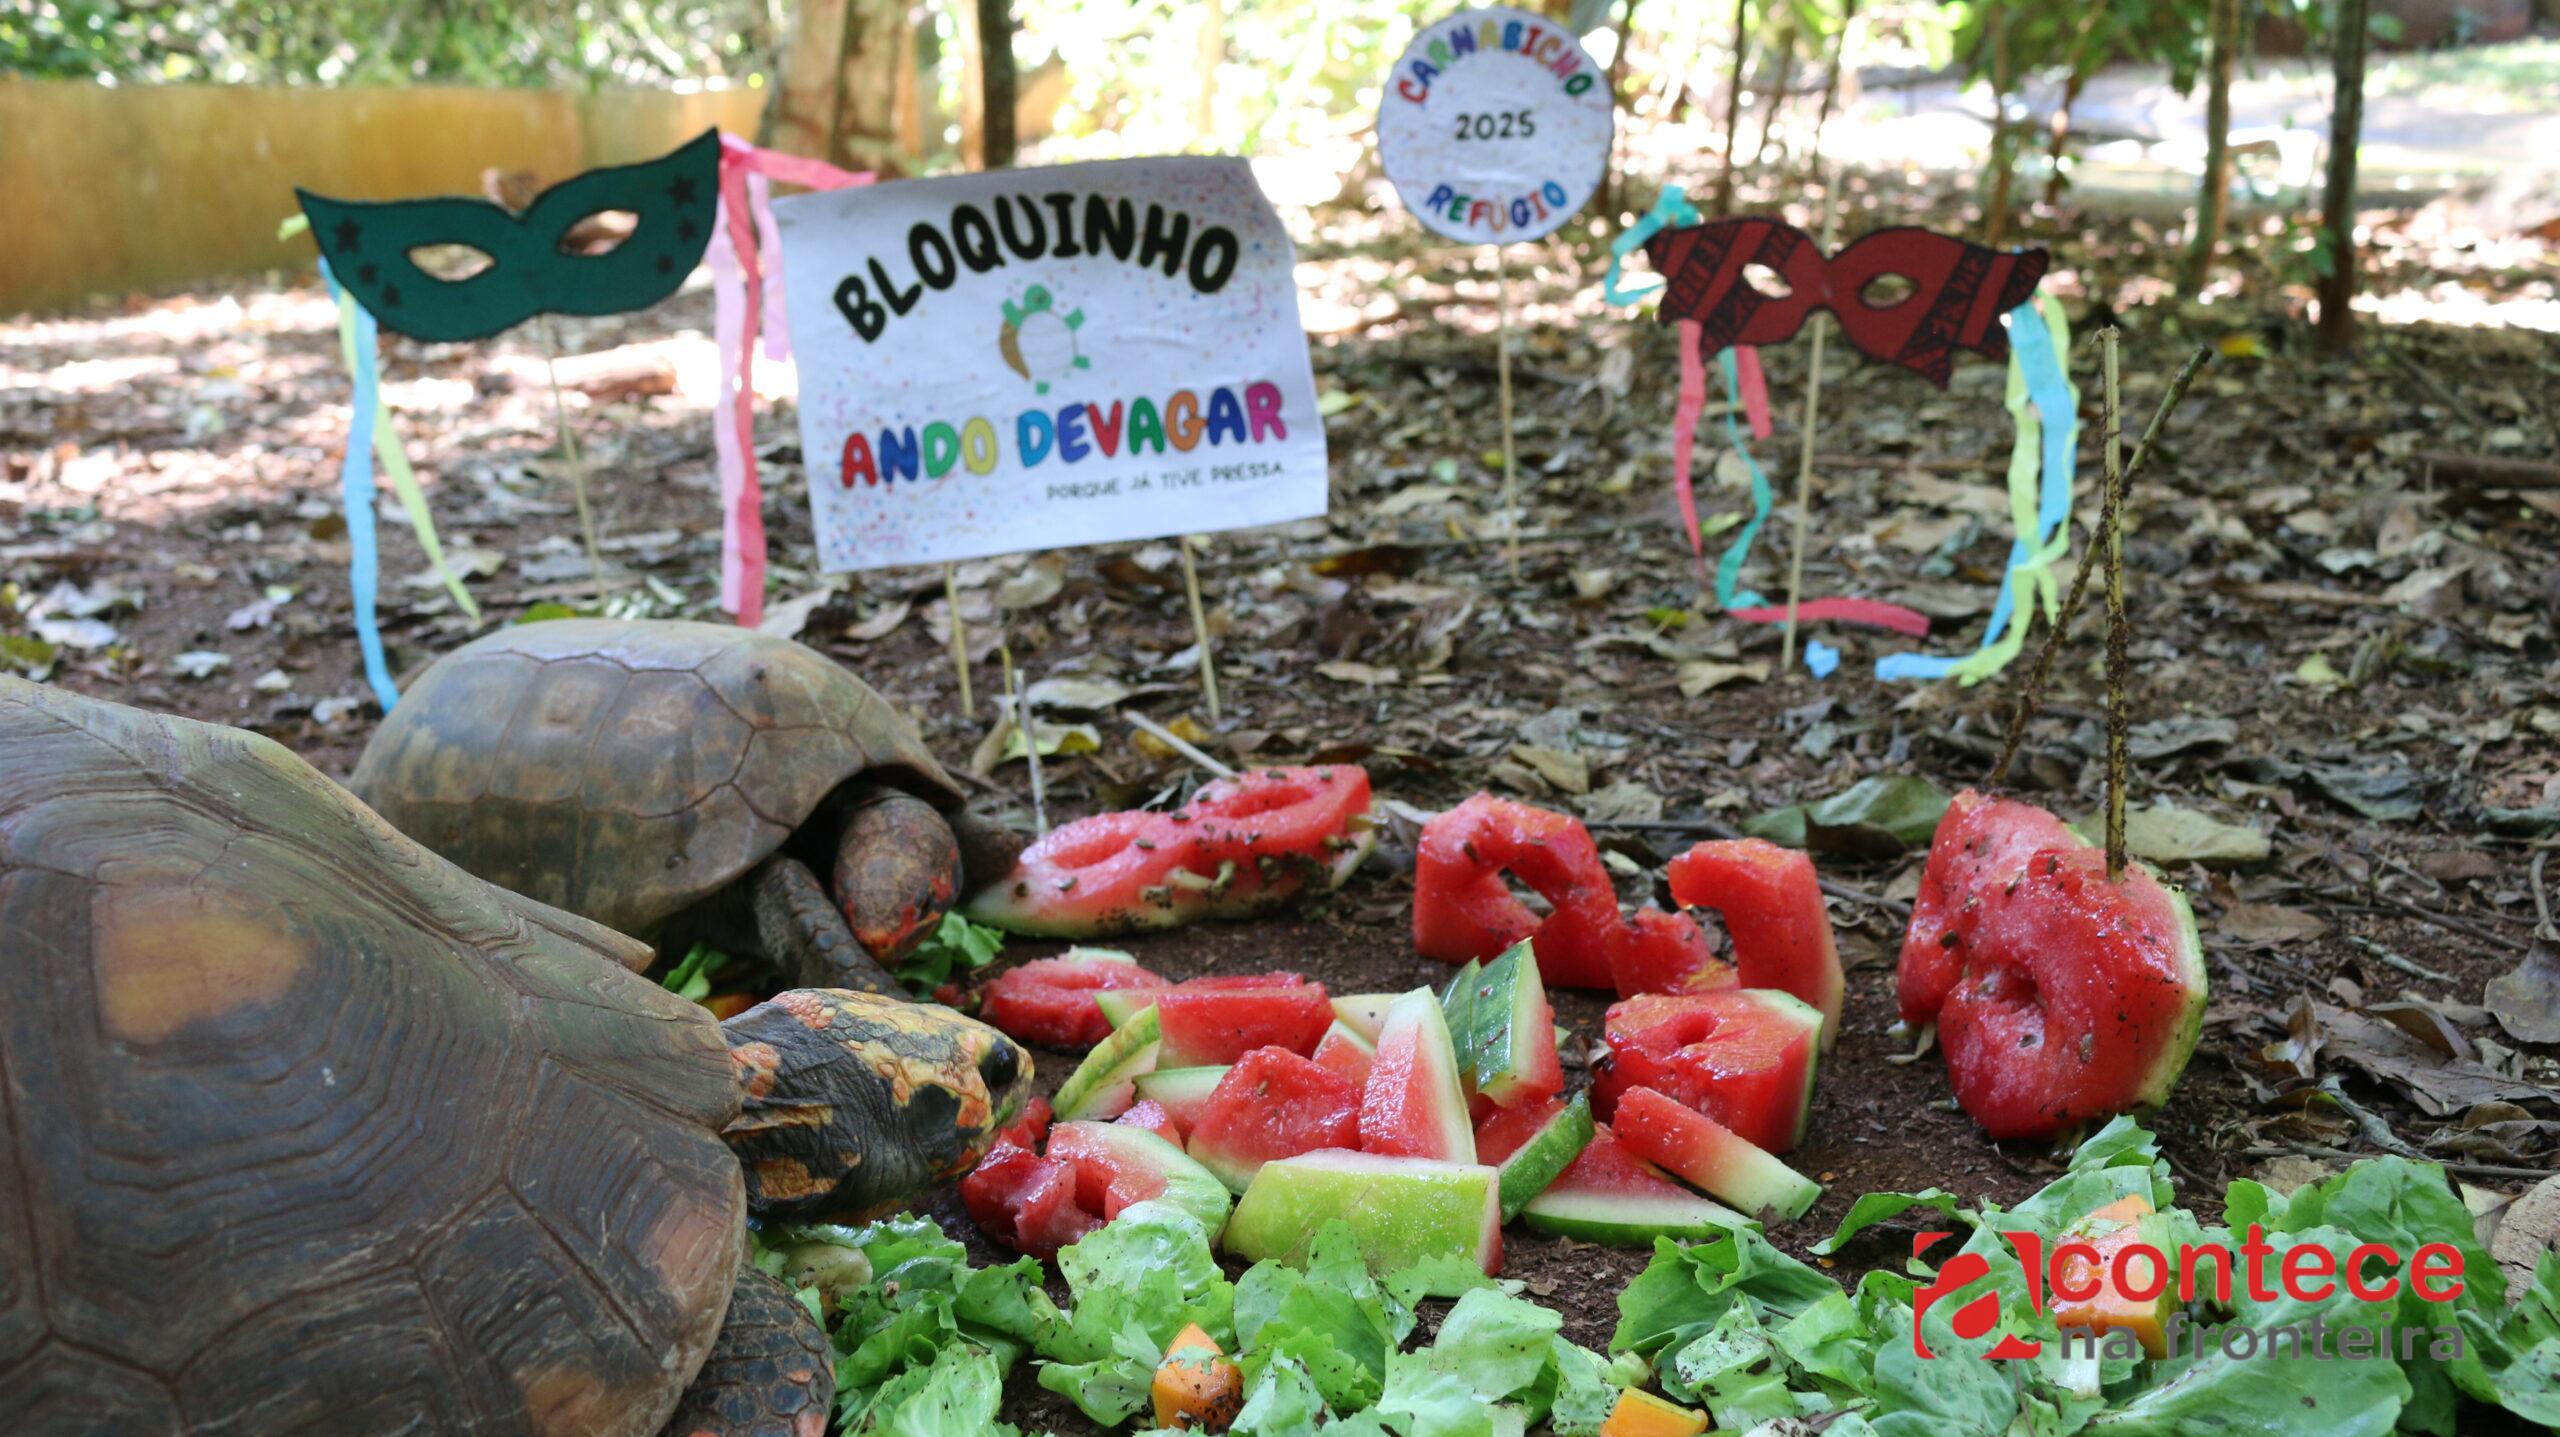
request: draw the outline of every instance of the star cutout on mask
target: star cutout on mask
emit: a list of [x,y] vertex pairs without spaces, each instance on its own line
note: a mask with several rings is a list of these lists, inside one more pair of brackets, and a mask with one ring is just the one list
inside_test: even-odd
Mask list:
[[678,204],[688,205],[694,202],[695,184],[690,177],[679,177],[669,184],[668,193],[672,201]]
[[369,262],[361,265],[357,272],[359,279],[363,282],[369,284],[375,282],[379,273],[378,266]]
[[342,219],[333,230],[336,247],[342,254],[353,253],[359,244],[360,228],[352,218]]
[[382,299],[387,308],[397,308],[400,304],[400,291],[397,284],[384,285],[382,292]]

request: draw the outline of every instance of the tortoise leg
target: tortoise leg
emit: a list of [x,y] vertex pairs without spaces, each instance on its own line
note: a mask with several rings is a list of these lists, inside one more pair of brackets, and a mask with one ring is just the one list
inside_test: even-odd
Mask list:
[[743,1265],[735,1280],[725,1322],[695,1379],[683,1394],[659,1437],[823,1437],[836,1393],[832,1354],[823,1328],[791,1290],[775,1278]]
[[928,938],[961,894],[963,853],[951,826],[935,807],[907,793],[882,788],[860,799],[847,811],[837,843],[833,865],[833,892],[854,937],[874,959],[886,965],[900,960]]
[[778,854],[764,861],[750,877],[750,902],[760,943],[767,958],[793,979],[795,986],[857,990],[905,999],[906,991],[865,952],[810,868],[796,859]]

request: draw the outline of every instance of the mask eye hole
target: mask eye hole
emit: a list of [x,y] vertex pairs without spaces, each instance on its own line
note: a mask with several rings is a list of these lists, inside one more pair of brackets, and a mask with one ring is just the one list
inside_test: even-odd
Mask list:
[[473,246],[457,243],[441,243],[414,247],[406,253],[409,261],[424,273],[442,282],[453,283],[469,279],[491,268],[495,262],[493,256]]
[[1859,298],[1865,306],[1872,309],[1888,309],[1903,303],[1916,292],[1916,286],[1907,276],[1884,272],[1873,277],[1860,289]]
[[621,209],[604,209],[585,215],[569,227],[556,244],[557,251],[565,256],[592,258],[609,254],[620,247],[636,231],[639,217],[635,212]]
[[1792,295],[1792,287],[1777,271],[1763,264],[1752,263],[1745,266],[1742,272],[1742,280],[1759,294],[1770,299],[1784,299]]

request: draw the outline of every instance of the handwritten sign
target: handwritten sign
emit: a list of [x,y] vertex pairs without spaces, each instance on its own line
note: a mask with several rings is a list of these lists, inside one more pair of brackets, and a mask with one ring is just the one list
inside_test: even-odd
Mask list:
[[1590,199],[1608,168],[1614,120],[1613,98],[1606,76],[1581,47],[1574,33],[1557,21],[1505,6],[1465,10],[1418,32],[1385,83],[1377,131],[1382,164],[1406,206],[1431,230],[1461,242],[1496,244],[1538,238],[1557,229]]
[[883,184],[777,200],[790,326],[800,366],[802,431],[821,567],[842,571],[1272,524],[1326,512],[1326,448],[1297,301],[1292,242],[1241,158],[1166,158],[1095,163]]

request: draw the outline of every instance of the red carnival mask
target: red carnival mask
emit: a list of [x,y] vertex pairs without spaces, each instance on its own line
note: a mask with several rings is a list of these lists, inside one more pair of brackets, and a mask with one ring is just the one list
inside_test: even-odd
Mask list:
[[[1944,388],[1958,347],[2005,359],[2008,340],[2000,318],[2030,298],[2050,263],[2047,251],[2001,252],[1917,227],[1893,227],[1866,234],[1826,260],[1813,238],[1780,220],[1735,217],[1661,231],[1643,245],[1649,260],[1666,281],[1658,313],[1664,321],[1695,321],[1706,353],[1736,345],[1770,345],[1792,338],[1815,307],[1835,313],[1849,342],[1870,358],[1912,369]],[[1889,304],[1870,304],[1863,293],[1874,278],[1897,275],[1911,284],[1912,292]],[[1790,288],[1784,298],[1765,295],[1742,275],[1755,262],[1779,274]]]

